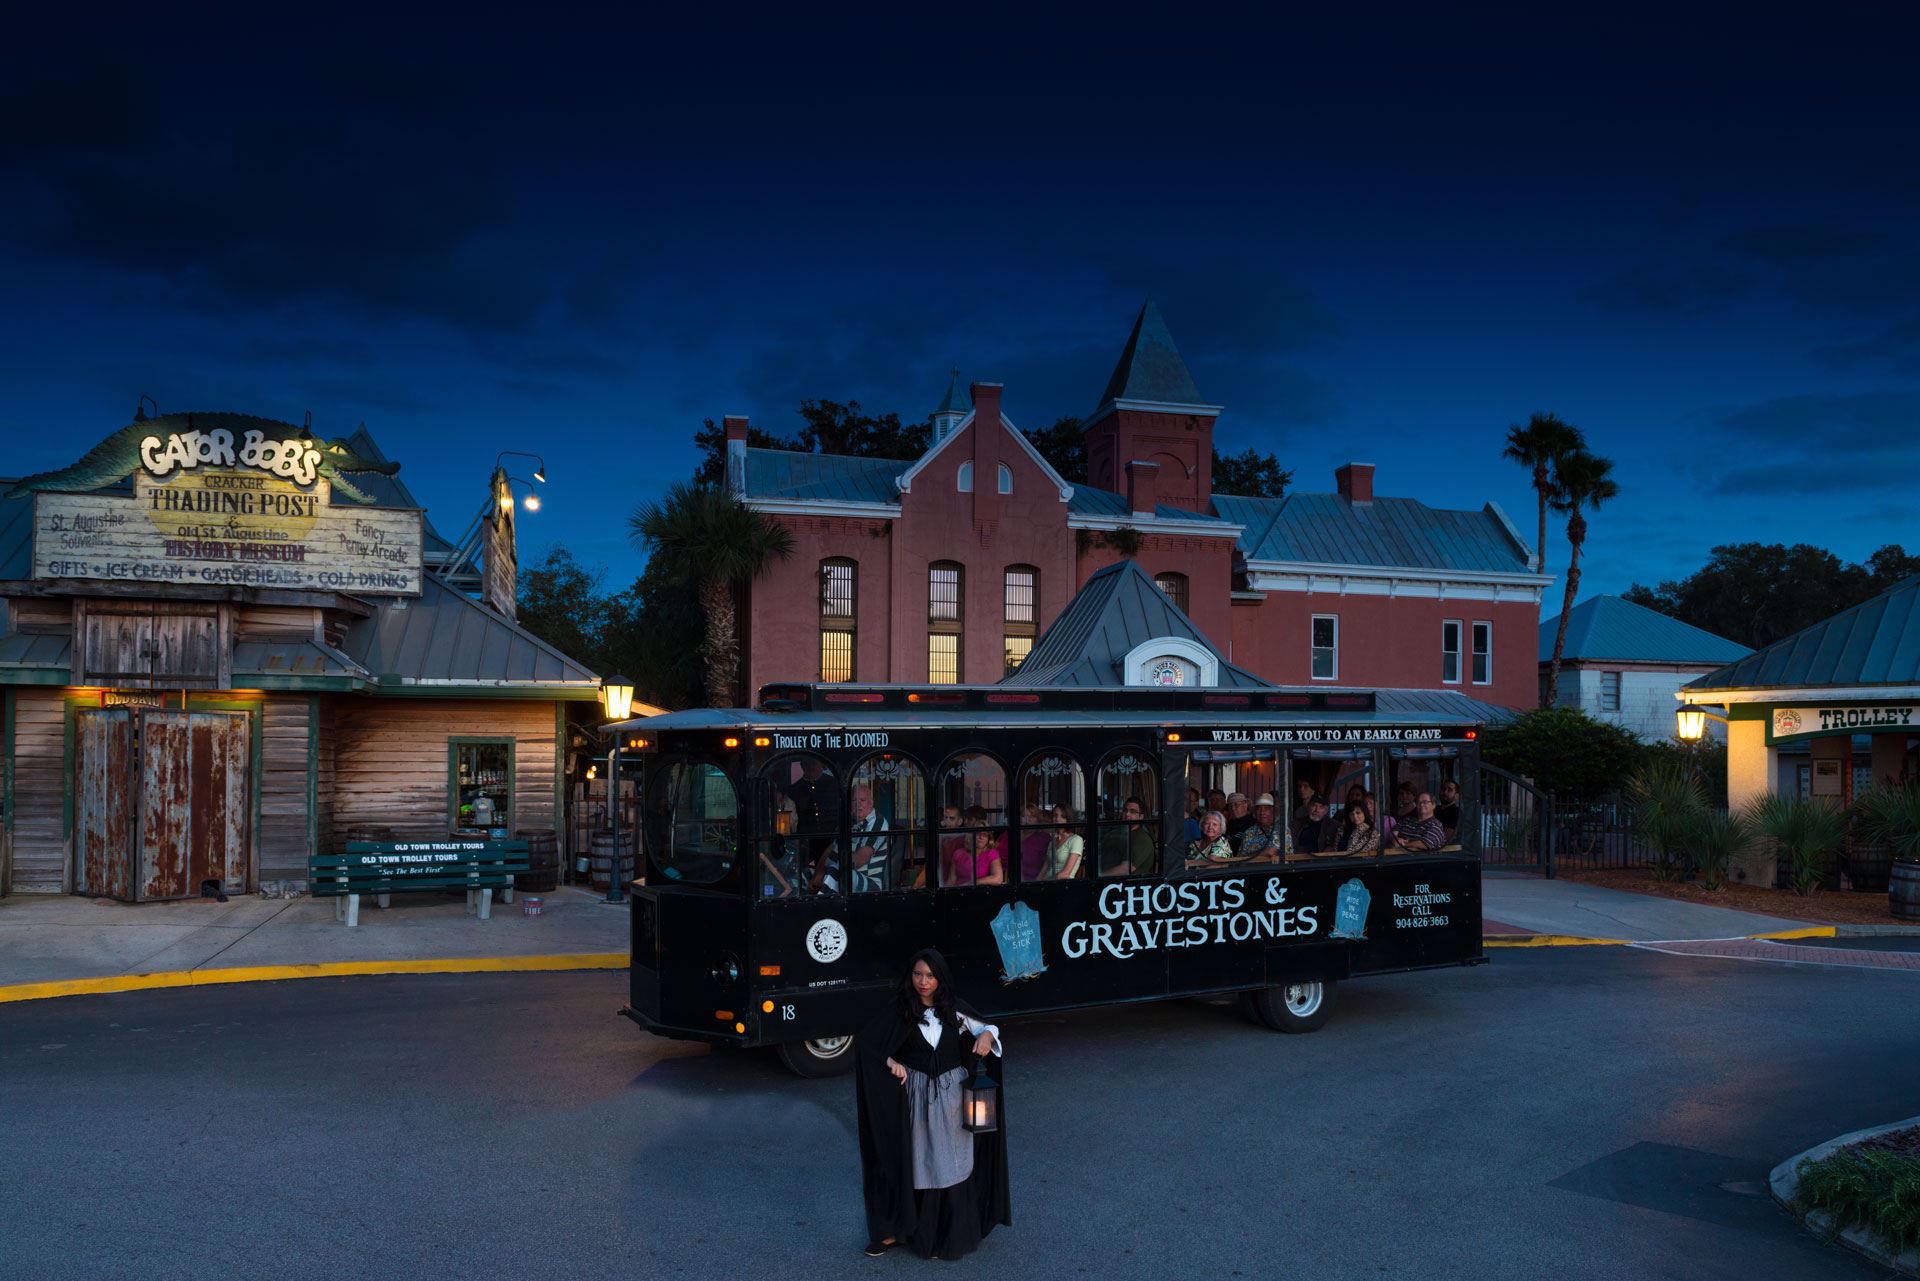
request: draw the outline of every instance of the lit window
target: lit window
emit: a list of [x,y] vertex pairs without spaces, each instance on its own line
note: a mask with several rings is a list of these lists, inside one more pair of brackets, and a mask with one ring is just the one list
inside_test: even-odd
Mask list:
[[929,635],[928,680],[929,684],[954,684],[959,682],[959,636],[951,633],[934,633]]
[[1013,492],[1013,475],[1009,466],[1003,463],[998,465],[998,494],[1009,495]]
[[1311,619],[1310,652],[1311,675],[1312,679],[1338,679],[1338,617],[1331,615],[1314,615]]
[[973,489],[973,465],[971,461],[965,461],[958,466],[956,483],[958,491],[964,493],[970,493]]
[[819,679],[824,682],[851,681],[854,677],[857,563],[849,559],[833,558],[820,563],[820,634]]
[[1156,575],[1154,580],[1155,584],[1174,604],[1183,614],[1187,612],[1188,604],[1188,578],[1184,574],[1169,572]]
[[1030,653],[1033,645],[1033,638],[1029,636],[1010,634],[1004,637],[1005,651],[1005,671],[1010,674],[1017,670]]
[[1462,623],[1458,620],[1445,620],[1442,626],[1442,683],[1459,683],[1461,676],[1460,660]]
[[1621,673],[1617,671],[1600,672],[1600,710],[1604,712],[1618,712],[1621,707]]
[[1491,683],[1491,661],[1492,623],[1487,621],[1475,621],[1472,626],[1472,680],[1474,684],[1484,685]]
[[960,618],[962,567],[950,562],[938,562],[930,567],[928,616],[930,621],[958,622]]
[[1009,674],[1017,669],[1031,651],[1037,631],[1037,569],[1027,565],[1008,566],[1004,572],[1004,593],[1003,600],[1005,668]]

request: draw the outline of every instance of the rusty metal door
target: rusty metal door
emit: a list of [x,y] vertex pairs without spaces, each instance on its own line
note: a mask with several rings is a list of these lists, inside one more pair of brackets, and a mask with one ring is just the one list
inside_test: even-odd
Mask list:
[[136,772],[135,722],[129,709],[82,710],[76,715],[74,889],[79,894],[128,900],[133,899]]
[[141,714],[142,775],[140,797],[138,896],[142,899],[165,899],[197,896],[206,881],[217,880],[228,893],[243,893],[249,888],[250,852],[250,718],[244,713],[155,709]]

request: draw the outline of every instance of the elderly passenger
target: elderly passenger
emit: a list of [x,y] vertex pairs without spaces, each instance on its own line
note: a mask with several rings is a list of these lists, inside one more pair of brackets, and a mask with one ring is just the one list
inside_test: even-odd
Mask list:
[[1192,869],[1216,866],[1236,861],[1236,856],[1225,835],[1226,818],[1219,810],[1209,810],[1201,821],[1201,836],[1189,844],[1186,856],[1186,867]]
[[1411,852],[1437,851],[1447,845],[1447,832],[1436,814],[1436,806],[1432,794],[1424,791],[1416,795],[1416,818],[1398,824],[1395,836],[1395,844],[1399,849]]
[[1252,806],[1252,823],[1241,834],[1237,848],[1241,859],[1271,861],[1281,857],[1285,843],[1283,830],[1280,825],[1274,796],[1270,793],[1261,793]]

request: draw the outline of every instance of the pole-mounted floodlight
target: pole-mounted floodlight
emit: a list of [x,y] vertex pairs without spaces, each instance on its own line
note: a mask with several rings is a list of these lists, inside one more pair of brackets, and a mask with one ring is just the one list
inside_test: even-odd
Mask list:
[[536,468],[533,473],[534,480],[544,484],[547,479],[545,475],[543,458],[539,455],[525,451],[503,450],[496,455],[496,469],[500,464],[500,460],[507,456],[517,456],[534,460],[536,464]]

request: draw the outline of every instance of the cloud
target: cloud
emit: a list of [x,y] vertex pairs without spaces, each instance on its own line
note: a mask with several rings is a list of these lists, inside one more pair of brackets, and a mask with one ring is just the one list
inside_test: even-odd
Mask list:
[[1920,314],[1885,327],[1871,336],[1850,342],[1833,344],[1817,348],[1813,353],[1814,360],[1830,369],[1843,370],[1882,365],[1893,373],[1920,374]]
[[1904,449],[1920,443],[1920,391],[1877,391],[1849,394],[1810,394],[1781,397],[1744,407],[1719,411],[1715,416],[1716,425],[1743,447],[1758,442],[1786,444],[1810,449],[1816,445],[1821,454],[1865,454],[1891,448]]
[[1622,268],[1615,276],[1587,287],[1583,295],[1590,301],[1615,310],[1675,315],[1696,315],[1709,311],[1750,293],[1756,282],[1752,274],[1712,263],[1691,262],[1679,265],[1644,263]]

